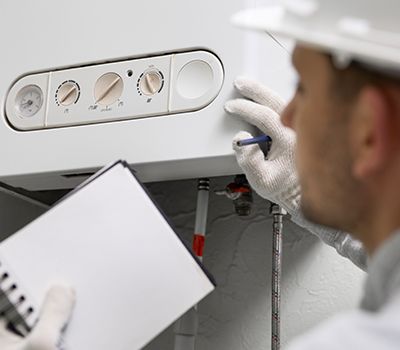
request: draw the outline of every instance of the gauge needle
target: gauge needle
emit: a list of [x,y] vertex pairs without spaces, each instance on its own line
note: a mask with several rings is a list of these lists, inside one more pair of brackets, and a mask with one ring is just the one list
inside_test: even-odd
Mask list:
[[112,82],[100,95],[95,102],[95,104],[96,104],[106,96],[114,86],[118,83],[121,78],[120,77],[116,77]]
[[29,106],[33,104],[33,101],[29,100],[27,102],[21,103],[21,106],[24,106],[28,105]]
[[65,95],[60,98],[60,103],[63,103],[72,93],[73,92],[77,89],[76,88],[74,85],[73,88],[72,86]]

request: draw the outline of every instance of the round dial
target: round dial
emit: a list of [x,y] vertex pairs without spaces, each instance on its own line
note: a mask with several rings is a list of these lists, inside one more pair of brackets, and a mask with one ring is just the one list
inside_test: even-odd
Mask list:
[[39,86],[33,85],[28,85],[21,89],[18,93],[16,97],[15,104],[15,108],[18,115],[22,117],[31,117],[35,115],[39,111],[42,106],[43,102],[43,93]]
[[162,89],[164,80],[162,75],[160,71],[156,70],[150,70],[143,73],[142,74],[139,79],[139,92],[147,96],[151,96],[157,93]]
[[117,73],[110,72],[101,76],[96,82],[94,91],[95,99],[95,103],[106,106],[110,105],[114,103],[121,97],[123,90],[124,86],[122,78]]
[[58,105],[67,106],[77,102],[79,98],[80,93],[80,89],[78,84],[74,81],[70,80],[71,81],[66,81],[61,84],[58,88],[56,92],[56,101]]

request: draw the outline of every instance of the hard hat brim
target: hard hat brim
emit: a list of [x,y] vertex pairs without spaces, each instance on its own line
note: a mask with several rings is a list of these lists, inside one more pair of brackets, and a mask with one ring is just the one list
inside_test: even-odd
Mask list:
[[351,35],[337,31],[333,33],[319,30],[306,25],[302,25],[301,21],[293,21],[285,15],[285,8],[282,6],[273,5],[265,7],[245,10],[236,13],[230,20],[235,26],[267,32],[271,35],[292,39],[303,45],[329,52],[341,57],[346,57],[352,60],[358,60],[385,69],[398,71],[400,68],[400,52],[399,48],[378,43],[365,37],[360,37]]

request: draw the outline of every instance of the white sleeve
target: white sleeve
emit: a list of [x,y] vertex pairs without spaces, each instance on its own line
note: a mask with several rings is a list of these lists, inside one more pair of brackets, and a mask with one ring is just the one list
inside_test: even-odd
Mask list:
[[361,242],[355,239],[349,234],[345,232],[336,230],[331,228],[313,223],[304,218],[304,217],[301,213],[295,216],[292,216],[292,221],[319,237],[323,242],[335,248],[338,253],[352,261],[357,266],[366,272],[367,266],[367,254],[364,247]]
[[291,342],[284,350],[396,350],[400,349],[400,299],[397,297],[397,303],[392,303],[386,307],[381,311],[374,313],[358,310],[337,316]]

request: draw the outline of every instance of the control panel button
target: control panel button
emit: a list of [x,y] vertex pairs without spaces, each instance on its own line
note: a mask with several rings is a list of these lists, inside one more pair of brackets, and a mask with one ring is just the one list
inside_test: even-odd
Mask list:
[[123,91],[124,85],[121,76],[116,73],[110,72],[101,76],[96,82],[94,90],[95,103],[100,105],[107,106],[111,105],[117,101],[121,96]]
[[171,65],[171,74],[169,112],[174,113],[198,110],[210,104],[218,95],[222,87],[224,75],[223,67],[218,57],[211,53],[206,51],[196,51],[174,54]]
[[151,96],[159,92],[160,92],[161,89],[163,85],[163,77],[160,71],[152,70],[150,71],[144,72],[139,78],[139,92],[147,96]]
[[196,99],[202,96],[213,87],[213,71],[209,64],[204,61],[200,60],[193,60],[185,65],[180,71],[178,75],[177,84],[177,90],[179,94],[183,97],[187,99]]
[[64,81],[58,88],[56,92],[56,101],[57,105],[68,106],[78,101],[80,93],[80,89],[78,84],[74,81]]

